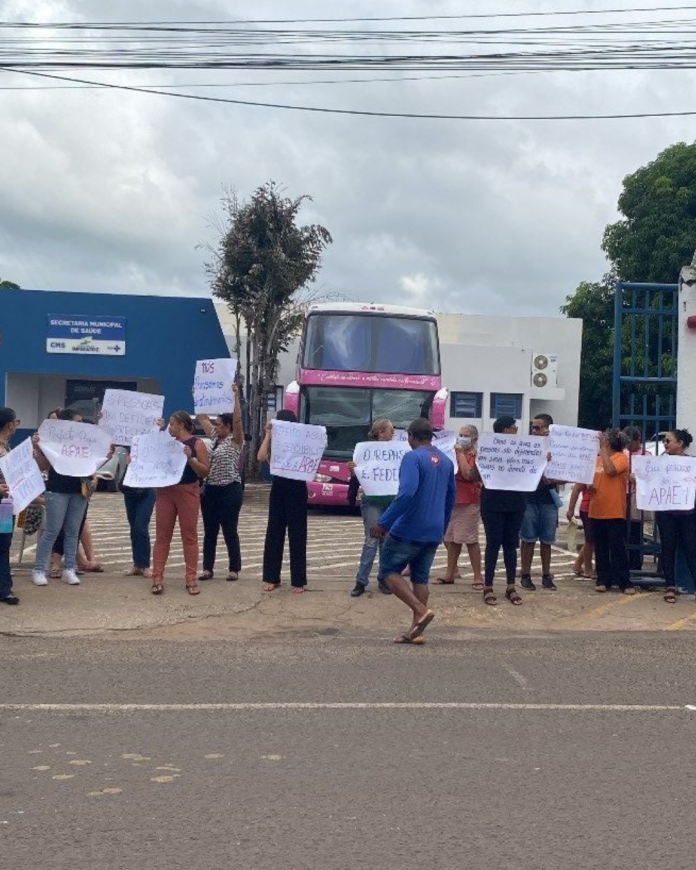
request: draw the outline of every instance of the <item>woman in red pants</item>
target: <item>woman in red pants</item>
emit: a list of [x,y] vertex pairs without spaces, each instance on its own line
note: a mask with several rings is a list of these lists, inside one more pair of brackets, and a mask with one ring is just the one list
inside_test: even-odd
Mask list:
[[204,442],[193,435],[193,420],[186,411],[178,411],[170,417],[168,428],[170,434],[183,443],[187,462],[179,484],[157,489],[155,506],[156,536],[153,552],[152,593],[158,595],[164,592],[164,571],[169,553],[175,525],[178,517],[182,540],[186,572],[186,586],[190,595],[198,595],[200,590],[197,584],[197,573],[199,553],[198,534],[198,520],[200,509],[200,481],[209,474],[209,456]]

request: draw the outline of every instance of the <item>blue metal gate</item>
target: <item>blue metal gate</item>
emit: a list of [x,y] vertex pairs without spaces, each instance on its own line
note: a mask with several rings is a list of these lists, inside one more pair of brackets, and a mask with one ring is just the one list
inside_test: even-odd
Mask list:
[[[662,433],[676,427],[677,346],[678,338],[678,284],[617,282],[615,290],[613,400],[613,425],[617,427],[635,426],[641,429],[644,447],[657,456]],[[664,582],[659,562],[660,550],[655,524],[641,513],[627,524],[627,544],[631,558],[633,583],[645,585],[658,585]]]

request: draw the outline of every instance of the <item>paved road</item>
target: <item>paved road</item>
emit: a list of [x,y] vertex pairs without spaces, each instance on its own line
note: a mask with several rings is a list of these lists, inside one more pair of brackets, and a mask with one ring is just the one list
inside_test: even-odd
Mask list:
[[[278,639],[232,644],[0,638],[5,673],[0,711],[0,834],[4,867],[82,870],[92,867],[217,870],[221,867],[409,870],[413,868],[579,868],[686,868],[692,866],[693,752],[696,718],[685,706],[695,702],[692,640],[686,635],[572,635],[526,638],[472,634],[466,643],[445,633],[424,649],[388,647],[379,636]],[[73,709],[40,710],[36,704],[76,705]]]

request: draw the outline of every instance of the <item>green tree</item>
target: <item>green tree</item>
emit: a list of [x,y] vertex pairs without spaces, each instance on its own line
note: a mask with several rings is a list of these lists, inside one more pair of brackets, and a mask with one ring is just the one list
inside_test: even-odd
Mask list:
[[[223,196],[224,217],[218,247],[212,248],[213,258],[206,266],[214,295],[227,303],[235,319],[235,349],[241,364],[242,333],[245,337],[244,371],[249,412],[249,427],[253,445],[258,443],[265,420],[267,396],[276,379],[280,353],[285,350],[302,325],[308,287],[315,282],[324,249],[333,241],[329,231],[321,225],[299,225],[298,218],[301,208],[311,197],[303,196],[293,199],[286,197],[273,181],[256,189],[248,202],[242,204],[232,192]],[[256,469],[255,451],[251,450],[250,462],[252,469]]]
[[611,274],[606,274],[601,282],[582,282],[572,295],[568,295],[560,311],[568,317],[583,319],[582,351],[580,373],[579,426],[601,430],[610,424],[612,413],[612,386],[614,319],[614,289],[615,277]]
[[688,144],[682,142],[669,147],[658,155],[656,159],[625,178],[618,204],[622,219],[606,227],[603,238],[602,248],[610,259],[613,269],[619,278],[626,281],[676,283],[682,265],[690,263],[696,244],[696,143]]
[[4,280],[0,277],[0,289],[21,289],[19,285],[15,283],[8,280]]

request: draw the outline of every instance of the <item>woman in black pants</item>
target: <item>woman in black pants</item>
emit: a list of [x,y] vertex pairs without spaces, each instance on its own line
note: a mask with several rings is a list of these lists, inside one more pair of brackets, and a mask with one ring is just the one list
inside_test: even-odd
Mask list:
[[[264,549],[263,570],[264,590],[273,593],[281,584],[281,572],[286,532],[289,539],[291,584],[293,593],[303,593],[306,584],[307,512],[307,482],[273,476],[269,503],[269,516]],[[269,462],[271,454],[271,435],[272,427],[270,423],[266,426],[265,436],[257,454],[258,462]],[[296,414],[288,410],[280,410],[277,415],[276,420],[297,423]]]
[[[664,600],[671,604],[675,603],[677,595],[675,573],[677,549],[681,548],[685,561],[693,579],[696,584],[696,510],[693,505],[691,509],[676,511],[660,511],[655,514],[659,531],[662,551],[662,563],[667,586],[664,595]],[[686,429],[678,429],[667,433],[664,437],[665,453],[672,457],[685,456],[685,450],[692,444],[693,437]]]
[[244,434],[237,384],[232,387],[234,398],[234,413],[222,413],[213,424],[206,415],[199,415],[198,419],[207,437],[213,439],[209,449],[210,469],[201,499],[201,507],[204,529],[203,558],[203,573],[198,577],[201,581],[213,579],[218,537],[221,528],[228,553],[227,581],[237,581],[241,567],[241,554],[238,530],[238,521],[242,503],[242,493],[240,460],[244,439]]
[[[497,600],[493,592],[493,584],[499,553],[502,547],[507,581],[505,596],[513,605],[522,605],[522,600],[515,587],[520,530],[526,509],[526,496],[521,492],[488,489],[484,485],[481,492],[481,516],[486,535],[486,543],[484,563],[484,585],[483,594],[484,604],[495,605]],[[517,434],[516,420],[510,416],[503,416],[494,421],[493,432],[499,434]]]

